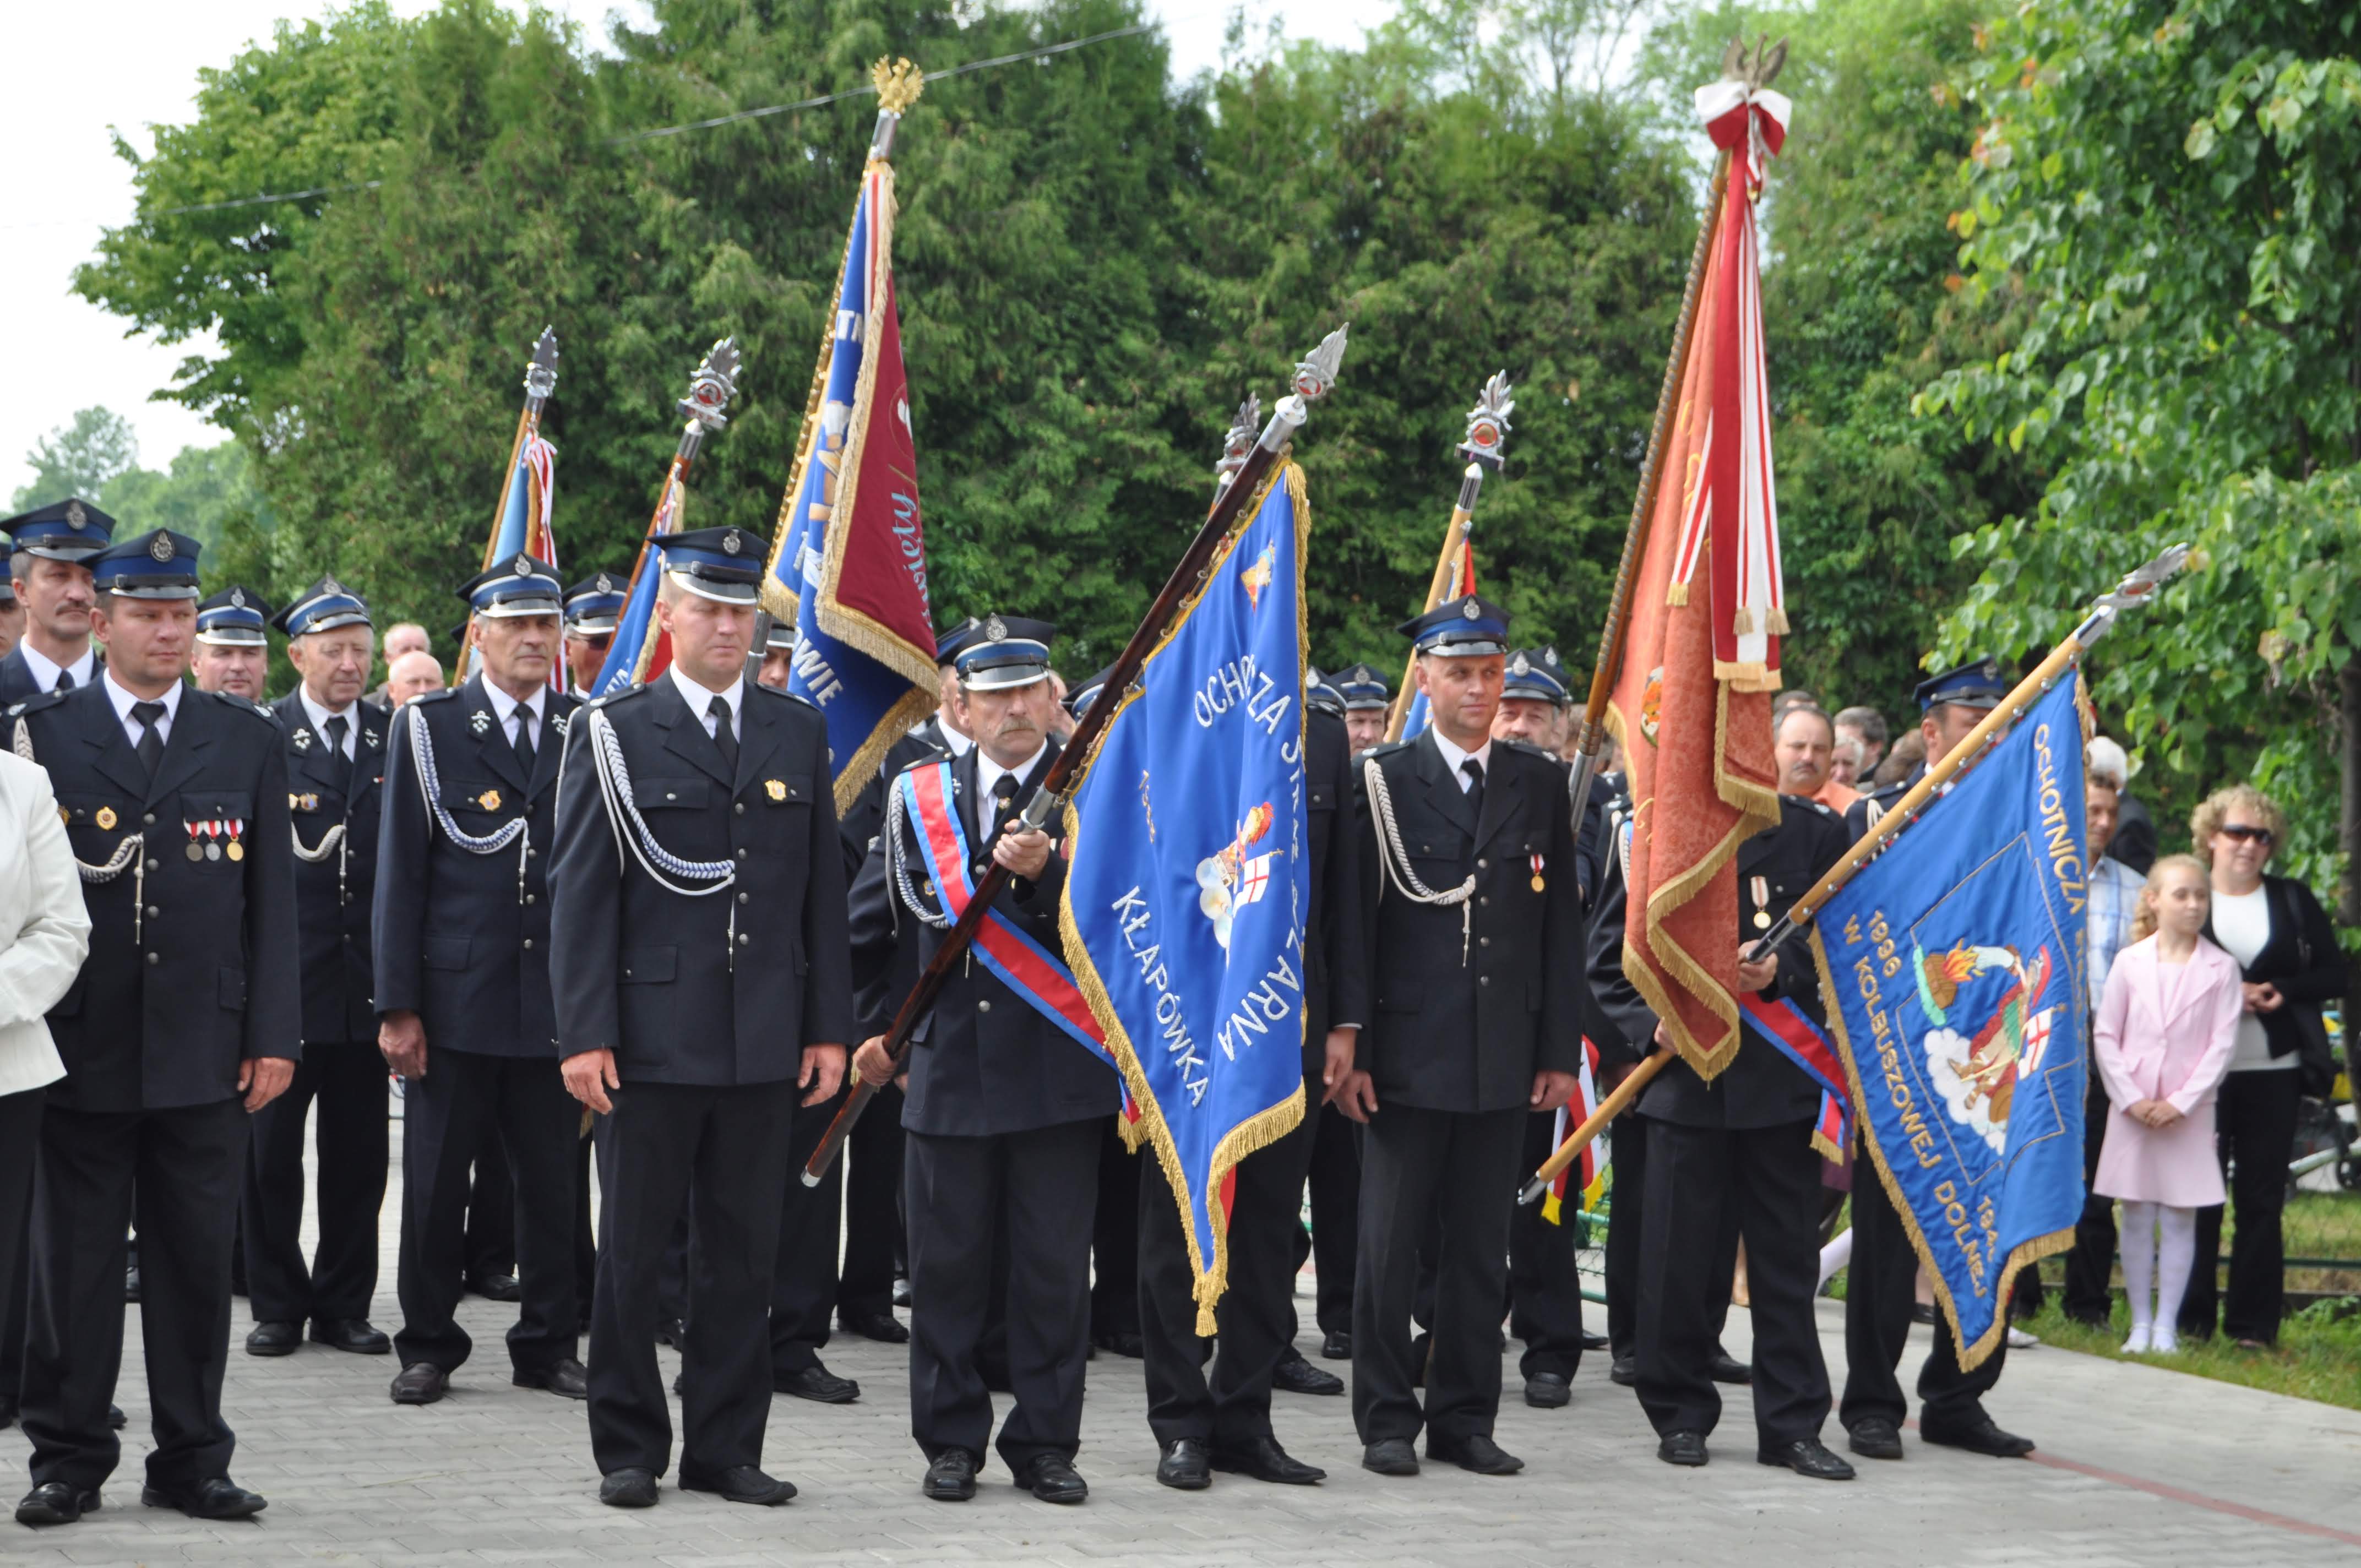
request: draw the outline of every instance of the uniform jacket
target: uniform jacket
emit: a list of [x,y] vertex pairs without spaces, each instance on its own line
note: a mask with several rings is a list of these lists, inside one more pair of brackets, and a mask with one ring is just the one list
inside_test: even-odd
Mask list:
[[[102,681],[12,706],[52,784],[75,856],[92,867],[109,863],[126,837],[144,833],[144,846],[112,880],[82,884],[93,927],[89,959],[48,1020],[68,1077],[50,1090],[51,1103],[80,1112],[120,1112],[211,1104],[234,1096],[244,1059],[300,1057],[301,1013],[297,923],[283,738],[269,715],[244,700],[184,688],[153,781],[133,750]],[[236,838],[205,836],[205,823],[240,823]],[[225,850],[217,860],[204,853],[207,843]]]
[[[548,877],[564,746],[579,703],[554,692],[546,696],[531,778],[525,773],[478,674],[462,686],[427,694],[404,706],[392,720],[374,912],[378,1011],[419,1013],[429,1048],[507,1057],[547,1057],[559,1038],[551,991],[551,909]],[[523,841],[481,855],[454,843],[429,806],[410,728],[425,725],[441,804],[460,833],[484,839],[521,816],[527,824]]]
[[1926,770],[1923,763],[1916,766],[1902,780],[1864,792],[1843,814],[1849,843],[1861,838],[1913,787],[1923,778]]
[[[959,963],[914,1036],[903,1118],[906,1129],[933,1135],[978,1136],[1021,1132],[1115,1113],[1119,1105],[1119,1081],[1107,1063],[1060,1028],[972,957]],[[909,944],[909,954],[894,971],[915,977],[939,947],[946,932],[923,924],[897,899],[881,835],[851,891],[852,942],[865,970],[890,966],[896,944]],[[1050,859],[1039,880],[1009,878],[993,907],[1054,954],[1063,953],[1057,916],[1066,872],[1062,839],[1054,836]],[[954,798],[973,854],[972,874],[979,879],[989,866],[1001,825],[978,821],[975,747],[952,763]],[[870,1035],[887,1029],[910,987],[897,984],[880,988],[864,1024]],[[901,825],[906,870],[931,907],[913,825]],[[1021,806],[1059,753],[1052,741],[1016,793]]]
[[312,724],[299,689],[278,699],[269,709],[285,736],[289,812],[296,840],[307,851],[315,851],[339,824],[345,835],[336,850],[315,861],[298,854],[295,872],[301,939],[303,1038],[308,1042],[375,1041],[376,1025],[372,980],[370,918],[379,854],[380,788],[386,769],[386,720],[381,711],[356,703],[353,760],[347,762]]
[[[1581,1059],[1583,919],[1574,821],[1563,767],[1536,751],[1501,742],[1492,746],[1481,820],[1427,731],[1412,740],[1375,749],[1359,759],[1355,773],[1357,833],[1364,835],[1363,894],[1373,1012],[1361,1034],[1356,1063],[1372,1074],[1379,1099],[1444,1112],[1484,1112],[1524,1106],[1538,1069],[1576,1072]],[[1461,907],[1414,904],[1386,881],[1378,856],[1393,852],[1374,808],[1366,773],[1374,766],[1384,774],[1408,868],[1431,891],[1442,894],[1477,878],[1464,944]]]
[[[19,649],[13,649],[4,657],[0,657],[0,708],[41,695],[28,663]],[[104,667],[103,648],[95,663],[94,671]]]
[[0,1096],[19,1093],[52,1082],[64,1072],[43,1015],[65,994],[87,958],[91,925],[60,811],[48,776],[40,768],[0,749],[0,844],[8,848],[0,857]]
[[[1741,1044],[1725,1069],[1708,1084],[1683,1058],[1668,1066],[1642,1092],[1637,1109],[1650,1118],[1692,1126],[1748,1129],[1811,1121],[1819,1113],[1820,1089],[1817,1082],[1741,1018]],[[1782,795],[1782,821],[1741,845],[1737,859],[1740,945],[1762,934],[1758,914],[1775,921],[1850,847],[1850,839],[1833,811],[1800,797]],[[1621,854],[1607,855],[1590,935],[1589,967],[1594,996],[1620,1038],[1601,1045],[1606,1058],[1629,1062],[1651,1051],[1657,1018],[1622,973],[1627,894]],[[1807,935],[1800,930],[1779,948],[1778,970],[1764,999],[1786,998],[1818,1023],[1826,1019]]]
[[1351,821],[1352,770],[1349,741],[1342,718],[1310,708],[1304,721],[1310,887],[1304,943],[1306,956],[1304,1069],[1311,1074],[1324,1069],[1326,1032],[1338,1025],[1367,1026],[1371,1013],[1367,970],[1368,952],[1360,860],[1364,843]]
[[[568,725],[549,875],[553,986],[560,1055],[613,1048],[622,1081],[719,1086],[794,1080],[806,1045],[851,1042],[854,1022],[845,927],[844,858],[833,806],[824,719],[807,703],[747,681],[741,703],[738,763],[734,773],[668,676],[587,706]],[[631,849],[639,831],[629,820],[611,822],[588,747],[593,710],[610,721],[630,774],[631,798],[658,846],[682,861],[734,862],[735,885],[700,897],[675,892],[654,882]]]

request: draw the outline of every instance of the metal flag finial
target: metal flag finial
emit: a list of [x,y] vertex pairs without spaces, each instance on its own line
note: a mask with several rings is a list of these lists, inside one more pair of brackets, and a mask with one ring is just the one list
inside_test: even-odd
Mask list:
[[1340,326],[1323,339],[1319,345],[1296,366],[1292,385],[1295,392],[1308,401],[1316,401],[1334,389],[1347,344],[1349,323]]
[[1499,467],[1505,435],[1512,429],[1509,417],[1515,406],[1511,386],[1503,371],[1495,373],[1483,386],[1476,406],[1468,412],[1466,437],[1458,449],[1468,457],[1496,470]]
[[741,362],[733,337],[726,336],[714,344],[692,376],[687,395],[676,404],[677,410],[708,433],[719,430],[727,423],[726,408],[734,392],[735,378]]
[[906,58],[895,60],[881,57],[873,67],[872,76],[884,112],[898,115],[904,114],[922,95],[925,75]]
[[524,374],[523,387],[529,402],[536,408],[552,395],[556,381],[559,355],[558,345],[553,328],[545,325],[536,342]]
[[1781,71],[1787,57],[1788,42],[1784,38],[1773,44],[1765,36],[1759,36],[1751,51],[1741,35],[1733,36],[1726,49],[1722,63],[1722,73],[1725,79],[1744,83],[1752,91],[1769,87]]
[[1225,488],[1236,472],[1244,466],[1259,433],[1262,422],[1261,404],[1257,394],[1249,393],[1238,407],[1235,420],[1225,434],[1223,455],[1215,466],[1217,490]]

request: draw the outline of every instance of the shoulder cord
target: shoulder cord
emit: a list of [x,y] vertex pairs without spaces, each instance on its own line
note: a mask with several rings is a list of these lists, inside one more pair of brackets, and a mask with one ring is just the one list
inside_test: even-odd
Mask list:
[[[481,856],[499,852],[513,843],[518,845],[518,895],[520,906],[526,901],[530,847],[527,820],[521,815],[508,821],[489,836],[474,836],[461,830],[440,798],[439,778],[429,728],[422,713],[409,713],[411,748],[426,808],[434,823],[456,848]],[[330,837],[342,838],[341,825],[330,830]],[[324,837],[319,853],[324,856],[329,839]]]
[[1409,863],[1390,802],[1389,788],[1375,754],[1363,758],[1365,783],[1372,808],[1373,828],[1378,839],[1378,859],[1388,882],[1403,896],[1419,905],[1461,907],[1463,932],[1462,967],[1466,967],[1472,925],[1472,903],[1477,877],[1471,872],[1457,888],[1439,893],[1426,887]]
[[[126,868],[134,870],[135,884],[133,908],[135,946],[141,941],[144,924],[144,880],[147,862],[144,857],[144,832],[132,832],[119,840],[110,859],[101,866],[74,858],[80,879],[88,884],[104,884],[116,881]],[[27,721],[20,715],[15,726],[12,740],[12,751],[20,760],[38,765]]]
[[[671,854],[656,839],[635,806],[631,790],[631,779],[620,744],[603,711],[593,710],[589,713],[592,756],[610,823],[620,843],[660,886],[685,896],[706,896],[730,887],[736,879],[736,868],[730,861],[689,861]],[[682,884],[689,881],[708,882],[710,885],[697,888]],[[626,819],[634,832],[628,837],[620,831]]]
[[903,846],[902,828],[907,818],[907,809],[898,778],[889,789],[885,830],[889,872],[898,894],[898,902],[928,927],[939,930],[950,928],[956,922],[946,913],[932,913],[928,909],[912,883]]

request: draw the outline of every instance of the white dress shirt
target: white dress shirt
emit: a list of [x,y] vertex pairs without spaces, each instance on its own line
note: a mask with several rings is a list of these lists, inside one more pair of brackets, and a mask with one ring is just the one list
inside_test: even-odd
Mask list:
[[988,835],[998,825],[984,818],[985,803],[992,801],[998,780],[1005,774],[1015,777],[1020,789],[1024,780],[1038,763],[1047,750],[1045,741],[1024,762],[1013,769],[1003,769],[983,751],[977,749],[978,809],[979,828]]
[[716,735],[716,722],[709,711],[712,697],[723,697],[728,706],[733,739],[742,738],[742,707],[744,683],[742,676],[724,691],[713,691],[687,675],[675,661],[667,667],[667,673],[692,713],[697,717],[709,736]]
[[517,742],[521,726],[517,717],[522,712],[530,714],[535,727],[533,732],[537,748],[544,733],[543,710],[548,689],[545,685],[535,687],[532,697],[521,701],[488,679],[484,683],[485,691],[506,737],[512,746]]
[[65,1074],[43,1016],[71,988],[86,959],[91,924],[74,860],[46,771],[0,749],[0,1096],[16,1094],[55,1081]]
[[161,696],[153,699],[142,698],[118,684],[110,670],[104,675],[104,685],[123,726],[127,740],[136,751],[146,729],[131,710],[136,703],[150,700],[160,702],[164,708],[164,716],[155,726],[159,742],[168,743],[183,686],[178,680],[171,683]]
[[301,703],[313,727],[324,741],[329,739],[326,725],[330,718],[342,717],[346,721],[346,730],[340,750],[344,760],[350,761],[354,757],[360,727],[357,700],[338,710],[330,710],[314,699],[306,685],[299,685],[298,690]]
[[1472,781],[1463,769],[1463,763],[1472,758],[1489,780],[1489,757],[1493,743],[1488,736],[1481,746],[1472,752],[1462,750],[1448,740],[1438,728],[1430,724],[1429,730],[1446,765],[1452,772],[1457,784],[1465,794],[1471,786]]
[[938,727],[953,760],[962,757],[974,744],[972,738],[956,729],[947,723],[939,723]]
[[95,677],[97,665],[94,650],[87,647],[80,660],[71,666],[60,666],[34,648],[28,640],[20,640],[17,644],[39,692],[46,694],[55,690],[60,670],[71,672],[76,687],[87,685]]

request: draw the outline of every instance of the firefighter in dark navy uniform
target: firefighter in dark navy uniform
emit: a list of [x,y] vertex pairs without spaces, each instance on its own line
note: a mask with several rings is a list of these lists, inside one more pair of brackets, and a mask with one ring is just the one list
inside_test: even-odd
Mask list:
[[602,1205],[588,1385],[590,1437],[608,1505],[650,1507],[672,1456],[672,1426],[654,1351],[662,1259],[686,1202],[697,1240],[683,1358],[679,1485],[757,1506],[786,1503],[796,1489],[760,1468],[771,1393],[767,1316],[796,1105],[829,1100],[840,1087],[853,1020],[844,876],[824,719],[808,705],[745,678],[765,548],[759,535],[729,526],[661,536],[657,622],[671,641],[671,666],[646,684],[585,707],[568,728],[550,875],[557,1047],[568,1091],[598,1114]]
[[[1368,1469],[1395,1476],[1417,1473],[1416,1434],[1426,1429],[1428,1457],[1500,1475],[1522,1467],[1492,1440],[1499,1393],[1499,1326],[1508,1287],[1509,1230],[1527,1113],[1562,1106],[1576,1090],[1581,1047],[1582,916],[1575,829],[1561,764],[1491,737],[1508,653],[1508,612],[1471,594],[1405,623],[1433,721],[1412,740],[1381,747],[1358,760],[1358,828],[1372,835],[1364,877],[1375,1003],[1358,1038],[1355,1075],[1337,1102],[1367,1124],[1353,1332],[1354,1411]],[[1440,1218],[1437,1295],[1422,1408],[1410,1332],[1419,1249]]]
[[515,1199],[519,1316],[506,1335],[513,1385],[584,1399],[588,1382],[577,1354],[581,1307],[576,1253],[580,1108],[566,1091],[555,1061],[548,878],[563,744],[579,704],[548,685],[560,639],[558,581],[547,565],[522,554],[488,570],[457,590],[470,605],[478,670],[461,686],[426,694],[403,706],[393,719],[375,911],[379,1049],[405,1081],[404,1179],[398,1286],[404,1321],[394,1342],[402,1365],[389,1391],[396,1404],[436,1402],[473,1347],[455,1315],[463,1290],[470,1164],[488,1157],[508,1171]]
[[[1741,1044],[1726,1068],[1708,1083],[1684,1059],[1674,1060],[1642,1093],[1636,1110],[1646,1124],[1636,1313],[1635,1382],[1641,1401],[1660,1438],[1659,1457],[1674,1465],[1702,1466],[1721,1405],[1714,1367],[1732,1255],[1722,1239],[1730,1211],[1746,1247],[1754,1339],[1752,1376],[1759,1461],[1818,1479],[1852,1479],[1853,1468],[1825,1447],[1818,1435],[1830,1406],[1829,1385],[1814,1318],[1820,1158],[1811,1136],[1822,1105],[1822,1087],[1742,1016]],[[1738,850],[1740,984],[1767,1001],[1790,1002],[1817,1023],[1826,1016],[1806,938],[1800,933],[1772,953],[1755,953],[1753,940],[1842,856],[1848,841],[1834,812],[1801,797],[1781,796],[1781,821]],[[1601,1049],[1623,1063],[1635,1058],[1623,1041],[1648,1048],[1670,1039],[1621,969],[1626,915],[1625,837],[1620,823],[1605,865],[1590,938],[1588,963],[1593,991],[1617,1037]]]
[[0,658],[0,706],[93,682],[101,658],[92,644],[89,615],[92,602],[91,558],[110,544],[115,520],[82,500],[71,498],[0,521],[0,532],[10,535],[9,576],[26,620],[18,644]]
[[71,1523],[93,1506],[120,1453],[107,1414],[120,1365],[126,1228],[136,1214],[145,1245],[142,1330],[154,1437],[141,1500],[205,1519],[248,1518],[266,1504],[227,1476],[235,1440],[219,1409],[230,1331],[229,1263],[252,1113],[286,1089],[301,1049],[298,941],[283,736],[254,705],[184,685],[198,595],[195,542],[160,530],[92,556],[97,629],[111,655],[98,680],[13,705],[6,719],[16,752],[48,768],[82,876],[93,931],[83,971],[47,1019],[68,1075],[50,1088],[38,1158],[22,1424],[32,1442],[32,1488],[16,1515],[25,1524]]
[[[271,707],[286,739],[303,981],[304,1056],[288,1092],[256,1117],[246,1188],[243,1249],[254,1326],[245,1340],[251,1355],[284,1355],[299,1348],[308,1322],[313,1341],[351,1353],[381,1354],[390,1348],[388,1337],[367,1321],[378,1277],[379,1220],[387,1181],[390,1142],[385,1067],[377,1048],[370,935],[386,750],[384,716],[361,703],[373,659],[373,622],[361,598],[325,577],[297,597],[277,619],[302,684]],[[305,1201],[304,1135],[316,1101],[317,1249],[307,1263],[302,1243]]]
[[[913,1291],[911,1363],[912,1433],[929,1462],[921,1490],[936,1501],[972,1498],[994,1418],[980,1354],[994,1278],[995,1235],[1008,1248],[1007,1372],[1016,1402],[998,1431],[997,1452],[1020,1484],[1047,1502],[1081,1503],[1088,1488],[1075,1469],[1088,1351],[1089,1256],[1101,1135],[1120,1103],[1115,1072],[987,968],[971,959],[956,968],[917,1032],[905,1077],[906,1190]],[[920,964],[935,951],[950,923],[919,872],[919,833],[963,836],[978,879],[995,860],[1012,873],[992,907],[1054,953],[1065,863],[1050,833],[1024,828],[1016,815],[1054,762],[1047,624],[991,616],[956,663],[975,743],[949,766],[950,792],[939,808],[958,821],[913,822],[895,805],[852,891],[853,945],[866,965],[882,967],[914,928]],[[856,1055],[856,1067],[874,1084],[891,1069],[881,1038],[870,1038]],[[871,1000],[870,1026],[884,1028],[906,993],[890,986]],[[904,779],[942,763],[923,762]]]
[[566,589],[562,611],[565,657],[570,685],[567,695],[578,701],[589,700],[612,640],[626,597],[624,582],[604,572]]

